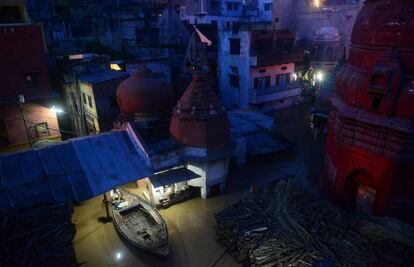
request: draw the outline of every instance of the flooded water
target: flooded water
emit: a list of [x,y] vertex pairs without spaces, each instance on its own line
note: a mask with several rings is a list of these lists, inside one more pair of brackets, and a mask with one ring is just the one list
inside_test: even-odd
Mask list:
[[[269,157],[251,159],[248,165],[231,170],[226,194],[205,200],[198,198],[176,205],[160,212],[166,221],[169,233],[171,253],[169,257],[162,259],[131,246],[123,241],[117,233],[112,223],[103,224],[96,219],[105,215],[105,209],[100,196],[74,207],[73,221],[76,225],[77,231],[75,239],[75,246],[78,262],[87,267],[115,266],[124,267],[153,266],[195,266],[199,267],[208,266],[240,266],[232,257],[225,253],[215,240],[215,222],[214,213],[236,201],[245,194],[251,185],[280,178],[289,175],[303,180],[303,182],[318,185],[318,180],[323,160],[323,139],[319,137],[315,139],[310,128],[311,119],[308,113],[308,106],[301,106],[279,111],[270,115],[275,118],[279,132],[284,136],[298,145],[290,152]],[[132,191],[137,190],[135,184],[125,186]]]

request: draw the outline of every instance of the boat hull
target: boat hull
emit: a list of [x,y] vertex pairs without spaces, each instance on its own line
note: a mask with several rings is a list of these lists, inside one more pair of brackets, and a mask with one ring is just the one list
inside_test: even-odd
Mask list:
[[113,222],[117,230],[128,242],[137,247],[148,252],[164,257],[169,255],[169,251],[168,232],[166,224],[164,220],[158,212],[157,209],[144,199],[139,196],[128,191],[129,190],[120,189],[124,199],[124,206],[120,207],[116,205],[112,205],[112,210]]

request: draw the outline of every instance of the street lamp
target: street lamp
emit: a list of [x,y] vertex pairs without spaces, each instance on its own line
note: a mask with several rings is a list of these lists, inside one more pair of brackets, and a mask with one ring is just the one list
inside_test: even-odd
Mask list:
[[323,74],[320,70],[318,73],[317,71],[316,78],[319,82],[322,82],[323,78]]
[[57,114],[65,113],[64,112],[62,109],[58,108],[54,105],[50,108],[51,111]]

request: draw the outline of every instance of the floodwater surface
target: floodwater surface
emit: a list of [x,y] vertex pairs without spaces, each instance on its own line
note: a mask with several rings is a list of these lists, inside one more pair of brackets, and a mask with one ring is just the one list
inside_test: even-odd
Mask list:
[[[214,213],[228,206],[242,197],[249,189],[252,184],[261,183],[289,176],[293,176],[313,185],[318,185],[318,179],[323,161],[323,137],[315,138],[310,127],[311,120],[308,112],[309,106],[304,105],[282,110],[271,114],[275,119],[279,133],[297,144],[291,152],[267,157],[251,158],[246,166],[231,169],[225,194],[204,200],[197,198],[178,204],[160,212],[167,224],[169,234],[171,254],[164,259],[142,251],[128,244],[119,236],[111,222],[104,224],[98,221],[99,217],[105,216],[105,210],[101,197],[94,198],[74,207],[73,221],[76,225],[75,248],[78,261],[83,267],[129,267],[152,266],[178,266],[182,267],[193,266],[197,267],[220,266],[241,266],[222,249],[215,239],[215,222]],[[137,192],[138,190],[134,184],[124,186],[130,190]]]

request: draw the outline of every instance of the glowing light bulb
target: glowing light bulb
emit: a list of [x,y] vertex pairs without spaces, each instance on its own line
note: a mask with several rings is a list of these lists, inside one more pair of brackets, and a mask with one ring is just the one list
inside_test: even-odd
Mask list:
[[60,109],[53,105],[50,109],[52,112],[57,113],[62,113],[65,112],[61,109]]
[[323,73],[322,72],[318,72],[316,75],[316,78],[320,83],[323,79]]

